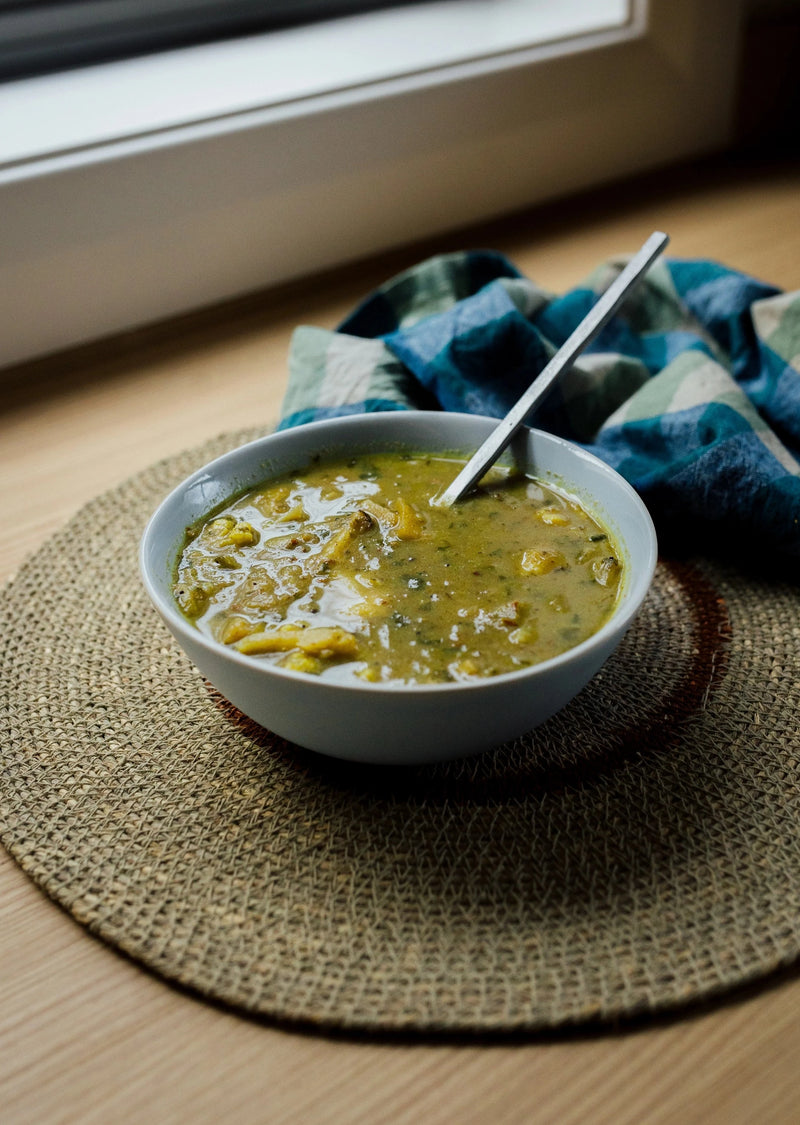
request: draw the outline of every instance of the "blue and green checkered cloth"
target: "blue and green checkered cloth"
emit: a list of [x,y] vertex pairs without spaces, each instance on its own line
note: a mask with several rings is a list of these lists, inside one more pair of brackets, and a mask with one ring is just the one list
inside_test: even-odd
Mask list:
[[[733,543],[750,552],[772,552],[789,559],[800,555],[800,292],[787,293],[710,260],[659,259],[529,422],[582,445],[618,470],[643,496],[661,532],[682,538]],[[539,288],[497,252],[472,251],[434,257],[395,277],[366,298],[334,332],[304,325],[294,331],[289,358],[289,379],[280,428],[329,417],[367,411],[437,409],[503,417],[625,264],[625,259],[607,261],[576,288],[559,297]]]

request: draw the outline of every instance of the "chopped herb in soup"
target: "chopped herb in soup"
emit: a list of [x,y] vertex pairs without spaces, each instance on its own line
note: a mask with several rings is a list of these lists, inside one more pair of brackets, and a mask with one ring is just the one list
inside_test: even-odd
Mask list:
[[564,491],[510,470],[495,469],[476,491],[449,509],[429,502],[449,484],[464,462],[454,458],[386,452],[361,455],[334,462],[320,462],[249,491],[189,529],[176,572],[173,592],[180,608],[207,635],[244,653],[297,671],[355,681],[425,683],[469,680],[513,671],[557,655],[593,635],[608,618],[616,602],[621,576],[620,557],[607,531]]

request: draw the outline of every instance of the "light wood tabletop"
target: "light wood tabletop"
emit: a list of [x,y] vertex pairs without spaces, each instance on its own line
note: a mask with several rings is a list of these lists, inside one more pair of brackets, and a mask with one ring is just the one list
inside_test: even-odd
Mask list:
[[[616,1028],[498,1041],[387,1041],[306,1034],[246,1018],[184,994],[94,939],[32,884],[4,851],[0,851],[0,1121],[10,1123],[235,1122],[304,1123],[399,1122],[576,1123],[788,1123],[800,1120],[800,976],[790,973],[697,1011]],[[431,252],[480,244],[505,252],[529,277],[558,292],[574,284],[610,254],[634,251],[654,228],[671,233],[671,255],[711,257],[787,289],[800,289],[800,161],[750,163],[725,159],[638,180],[615,191],[604,190],[354,266],[298,285],[77,352],[0,374],[0,579],[5,579],[88,499],[154,462],[221,432],[273,421],[281,405],[291,330],[300,322],[332,327],[368,289]]]

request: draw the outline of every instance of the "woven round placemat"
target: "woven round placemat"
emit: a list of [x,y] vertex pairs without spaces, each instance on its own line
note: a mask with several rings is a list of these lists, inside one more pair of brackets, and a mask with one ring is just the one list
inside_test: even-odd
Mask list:
[[327,759],[287,744],[244,718],[203,681],[168,635],[146,598],[137,573],[137,544],[147,517],[165,493],[187,473],[250,434],[229,435],[154,467],[94,500],[29,560],[0,596],[0,832],[5,846],[35,881],[89,930],[169,979],[248,1012],[330,1028],[484,1032],[542,1028],[671,1008],[720,993],[796,960],[800,946],[800,734],[800,596],[796,587],[750,580],[713,562],[661,563],[643,613],[611,661],[571,706],[534,733],[476,758],[416,769],[366,767]]

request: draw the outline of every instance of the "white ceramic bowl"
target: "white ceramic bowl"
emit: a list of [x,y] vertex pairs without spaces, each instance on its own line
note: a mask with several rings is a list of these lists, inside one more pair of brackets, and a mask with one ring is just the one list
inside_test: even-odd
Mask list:
[[319,422],[280,432],[232,450],[194,473],[166,498],[149,521],[141,543],[140,564],[145,587],[168,628],[203,675],[237,708],[266,728],[302,746],[339,758],[382,763],[419,763],[470,755],[526,732],[560,710],[586,685],[615,649],[640,608],[652,580],[657,556],[656,534],[645,505],[627,482],[607,465],[570,443],[538,430],[524,430],[514,452],[529,470],[569,490],[610,530],[623,556],[624,580],[615,613],[595,635],[563,654],[525,669],[476,681],[426,685],[342,684],[295,672],[249,657],[206,637],[179,613],[171,593],[172,574],[188,525],[234,494],[277,474],[305,466],[314,454],[326,456],[372,450],[404,448],[413,451],[472,453],[497,422],[473,415],[421,411],[365,414]]

